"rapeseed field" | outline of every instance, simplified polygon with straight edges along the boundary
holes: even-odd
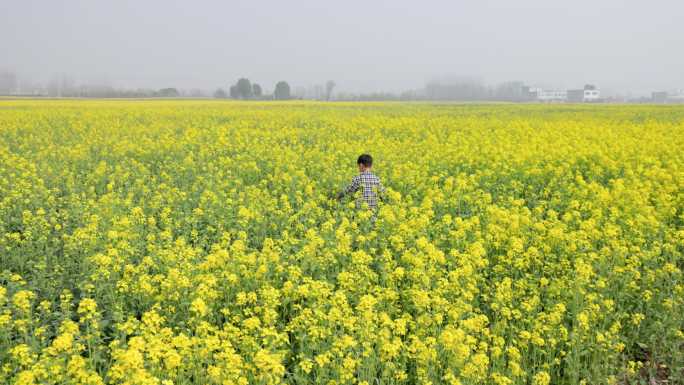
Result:
[[[684,108],[675,106],[523,105],[182,101],[0,101],[0,384],[360,384],[491,384],[504,385],[684,383]],[[356,158],[364,152],[374,155],[374,170],[388,190],[374,221],[369,210],[357,209],[352,199],[331,200],[356,173]]]

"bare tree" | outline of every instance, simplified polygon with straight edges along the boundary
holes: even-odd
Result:
[[[326,99],[328,102],[331,98],[333,90],[336,85],[336,83],[332,80],[328,80],[326,83]]]

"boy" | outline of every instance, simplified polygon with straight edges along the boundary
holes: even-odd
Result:
[[[377,211],[378,192],[382,200],[382,194],[384,194],[385,190],[377,176],[371,172],[373,160],[371,156],[367,154],[360,155],[357,161],[359,172],[359,174],[353,177],[351,183],[346,187],[337,195],[338,201],[346,195],[353,193],[362,188],[362,195],[360,199],[357,199],[356,204],[357,208],[361,207],[362,203],[365,202],[370,210]]]

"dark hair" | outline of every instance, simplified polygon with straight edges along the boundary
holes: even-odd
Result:
[[[357,164],[362,164],[367,167],[371,167],[373,162],[372,156],[367,154],[363,154],[358,157]]]

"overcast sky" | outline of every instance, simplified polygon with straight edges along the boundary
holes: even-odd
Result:
[[[532,84],[580,88],[586,82],[596,83],[605,90],[644,92],[654,89],[684,88],[684,1],[648,0],[526,0],[452,1],[292,0],[155,1],[135,0],[0,0],[0,68],[44,81],[59,73],[68,73],[79,82],[103,82],[122,87],[167,87],[216,89],[245,76],[271,90],[276,80],[288,80],[292,86],[305,86],[334,79],[342,91],[394,91],[420,87],[433,77],[470,76],[492,83],[508,80],[522,80]]]

